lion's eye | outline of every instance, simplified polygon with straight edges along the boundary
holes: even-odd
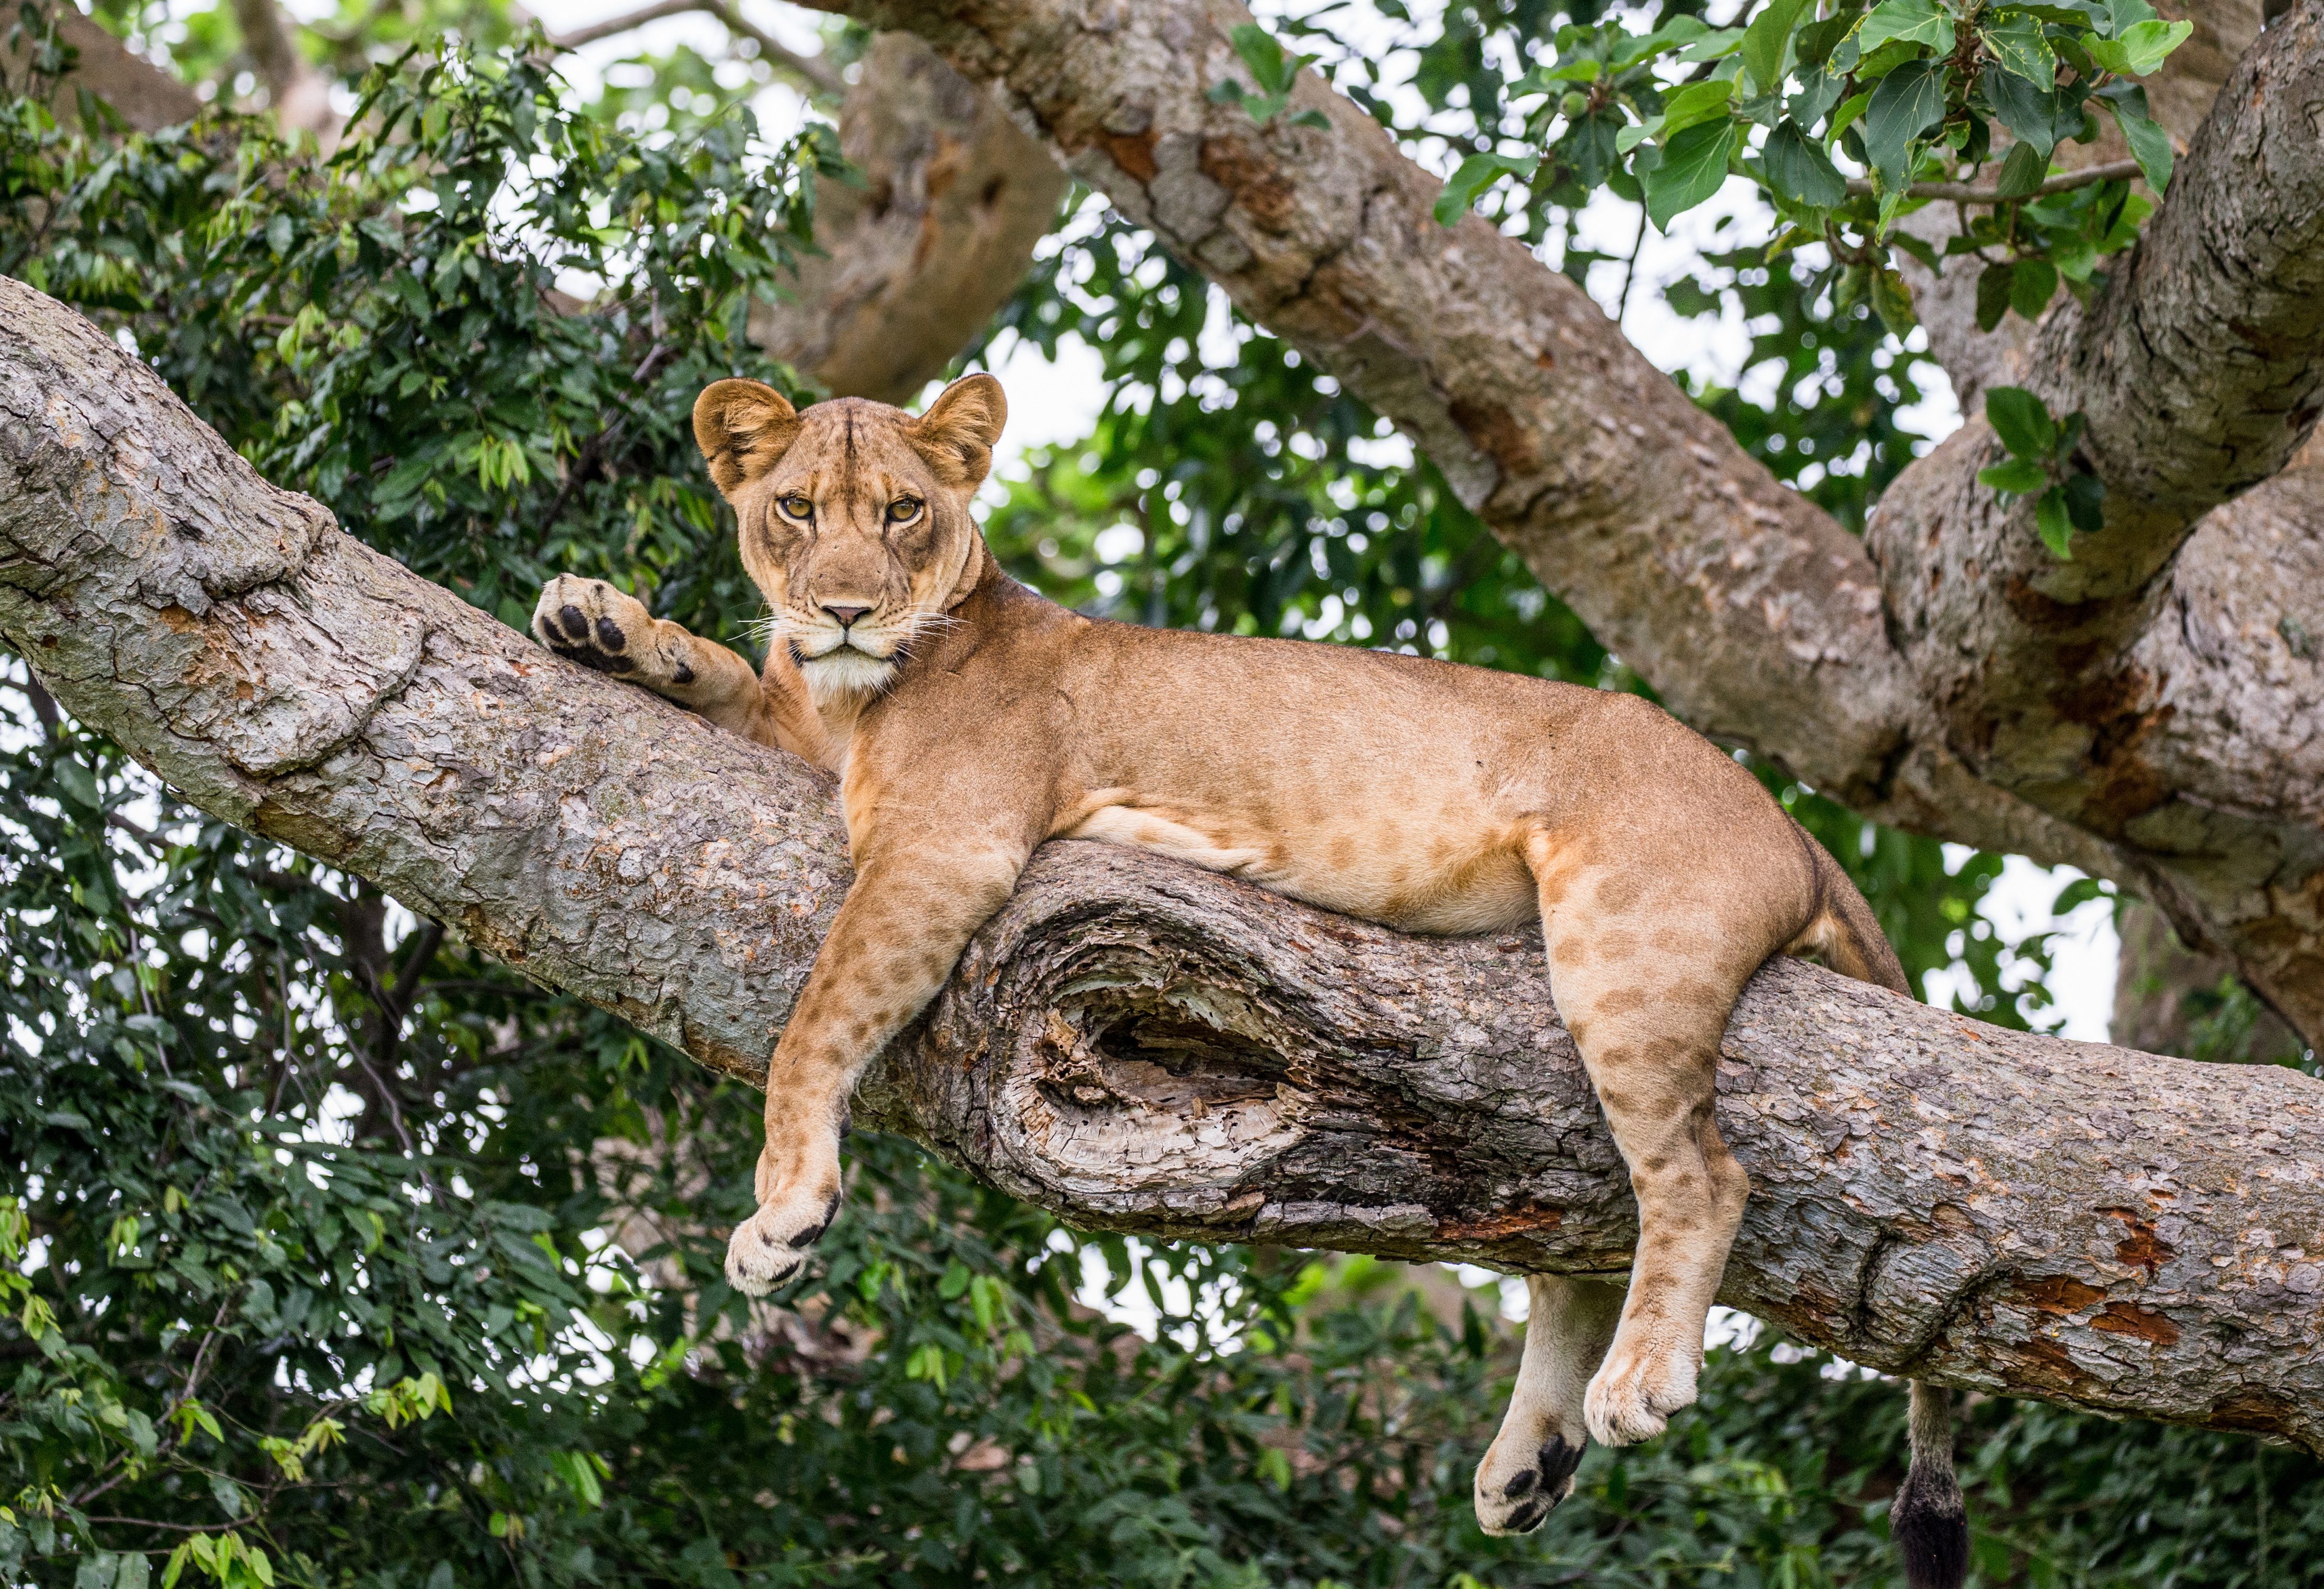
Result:
[[[919,514],[923,504],[916,499],[899,498],[890,503],[886,513],[890,522],[899,524],[909,522]]]
[[[794,494],[779,500],[778,505],[786,515],[793,519],[804,521],[811,517],[813,508],[812,500],[802,494]]]

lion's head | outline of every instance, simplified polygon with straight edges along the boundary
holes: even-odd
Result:
[[[801,411],[767,384],[742,379],[722,380],[704,390],[694,408],[693,425],[714,482],[736,510],[742,561],[773,611],[773,643],[788,645],[819,704],[838,696],[875,691],[890,681],[912,642],[973,585],[981,541],[968,503],[991,468],[991,448],[1006,420],[1006,401],[994,376],[976,374],[953,383],[918,419],[887,404],[850,398],[815,404]]]

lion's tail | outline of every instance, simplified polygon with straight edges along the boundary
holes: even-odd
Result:
[[[1794,824],[1795,833],[1813,870],[1813,901],[1807,924],[1785,948],[1786,954],[1816,954],[1839,973],[1913,997],[1914,990],[1894,949],[1886,938],[1868,901],[1837,861],[1807,831]]]
[[[1895,1496],[1890,1513],[1891,1533],[1901,1555],[1908,1589],[1960,1589],[1969,1566],[1969,1538],[1964,1504],[1953,1464],[1950,1395],[1945,1389],[1915,1380],[1910,1386],[1910,1461],[1905,1482]],[[1900,961],[1859,890],[1826,850],[1802,828],[1798,835],[1814,869],[1814,901],[1809,922],[1787,949],[1793,953],[1815,953],[1842,975],[1914,996]]]
[[[1906,1480],[1891,1502],[1890,1531],[1900,1553],[1908,1589],[1960,1589],[1968,1572],[1969,1543],[1963,1500],[1953,1465],[1950,1395],[1948,1390],[1917,1380],[1910,1387],[1910,1462]]]

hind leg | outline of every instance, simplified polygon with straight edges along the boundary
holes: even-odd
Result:
[[[1586,1389],[1614,1335],[1625,1297],[1619,1286],[1556,1276],[1528,1275],[1530,1306],[1519,1373],[1503,1424],[1475,1474],[1475,1505],[1480,1525],[1488,1535],[1522,1534],[1535,1529],[1568,1494],[1588,1437],[1583,1407]]]
[[[1669,1414],[1694,1401],[1702,1333],[1749,1190],[1748,1178],[1722,1143],[1712,1113],[1717,1049],[1736,995],[1766,948],[1720,921],[1715,901],[1661,900],[1651,910],[1638,908],[1637,879],[1616,873],[1544,880],[1544,915],[1555,1002],[1579,1049],[1639,1201],[1640,1233],[1626,1300],[1614,1339],[1585,1396],[1585,1418],[1591,1436],[1609,1446],[1640,1441],[1662,1433]]]

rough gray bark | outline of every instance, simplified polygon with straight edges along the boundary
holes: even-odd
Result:
[[[899,403],[909,402],[982,331],[1026,276],[1035,247],[1054,219],[1069,180],[1046,151],[1015,126],[1000,106],[909,33],[877,36],[841,109],[842,148],[865,179],[862,188],[828,183],[820,190],[816,231],[823,254],[800,261],[790,300],[756,306],[751,323],[752,338],[835,393]]]
[[[2304,443],[2324,402],[2324,151],[2309,125],[2313,106],[2324,106],[2324,5],[2308,5],[2264,34],[2219,95],[2138,245],[2085,313],[2070,301],[2046,317],[2020,379],[2060,414],[2081,410],[2089,419],[2079,459],[2107,485],[2105,529],[2075,539],[2070,560],[2053,557],[2033,531],[2031,502],[2005,511],[1974,472],[2006,455],[1978,417],[1886,492],[1866,539],[1882,570],[1886,606],[1924,696],[1944,714],[1950,744],[1982,774],[2109,840],[2169,792],[2126,790],[2107,754],[2148,705],[2123,670],[2125,647],[2152,624],[2161,591],[2155,578],[2205,513],[2279,472]]]
[[[135,362],[69,309],[0,279],[0,631],[62,703],[208,810],[370,879],[539,978],[610,1009],[727,1073],[755,1077],[850,878],[830,783],[798,762],[726,735],[641,692],[567,664],[338,531],[313,503],[268,486]],[[1623,1265],[1635,1211],[1531,938],[1409,939],[1142,855],[1084,844],[1046,849],[931,1011],[866,1080],[862,1114],[1084,1224],[1600,1273]],[[2285,1068],[2210,1067],[1999,1031],[1790,962],[1758,975],[1730,1023],[1720,1075],[1720,1125],[1757,1185],[1723,1298],[1873,1366],[2089,1408],[2266,1433],[2324,1452],[2324,1162],[2301,1146],[2324,1129],[2324,1086]]]
[[[2282,784],[2252,784],[2220,798],[2221,765],[2200,794],[2163,785],[2136,798],[2229,849],[2198,851],[2136,827],[2095,792],[2153,723],[2099,688],[2062,692],[2056,734],[1997,749],[1990,722],[1942,687],[1985,655],[1942,659],[1924,614],[1972,605],[2017,642],[2039,630],[2070,675],[2093,685],[2039,588],[2020,612],[1991,568],[2044,555],[2028,526],[1987,531],[1993,494],[1976,484],[1979,427],[1921,464],[1888,500],[1925,494],[1929,510],[1886,509],[1882,568],[1861,542],[1778,485],[1643,359],[1578,289],[1476,217],[1443,229],[1428,214],[1440,187],[1370,117],[1309,73],[1293,96],[1330,126],[1259,125],[1207,90],[1242,70],[1226,36],[1248,14],[1233,1],[815,0],[880,25],[917,31],[968,77],[995,84],[1069,167],[1412,436],[1489,524],[1691,724],[1717,739],[1755,748],[1869,817],[1966,843],[2070,863],[2157,898],[2189,938],[2219,946],[2310,1039],[2324,1036],[2324,979],[2305,973],[2323,955],[2321,834]],[[2145,435],[2167,420],[2188,430],[2158,476],[2114,453],[2118,507],[2152,490],[2163,502],[2104,566],[2129,571],[2206,507],[2279,467],[2303,433],[2317,378],[2319,146],[2301,119],[2324,49],[2314,0],[2264,36],[2253,70],[2281,94],[2224,115],[2220,132],[2184,162],[2173,192],[2211,195],[2153,223],[2161,234],[2078,347],[2097,365],[2078,403]],[[2238,283],[2254,288],[2266,355],[2189,353],[2184,340],[2216,326]],[[2138,391],[2184,392],[2200,366],[2217,371],[2218,400],[2199,415],[2140,409]],[[2183,363],[2165,382],[2124,350],[2151,314]],[[1969,566],[1953,548],[1956,533],[1991,546],[1994,562]],[[2255,135],[2266,128],[2266,187],[2249,181]],[[1939,589],[1904,589],[1904,568],[1935,574]]]

